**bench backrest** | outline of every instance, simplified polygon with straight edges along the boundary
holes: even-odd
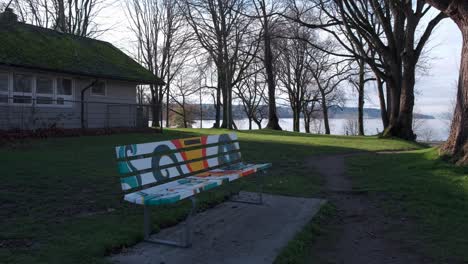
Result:
[[[178,177],[185,177],[212,169],[241,162],[241,156],[239,142],[236,134],[232,134],[212,135],[199,137],[138,144],[120,146],[116,147],[116,153],[118,161],[118,168],[119,172],[122,176],[121,181],[122,189],[125,191],[136,189],[143,189],[147,186],[152,186],[161,181],[165,182],[171,178]]]

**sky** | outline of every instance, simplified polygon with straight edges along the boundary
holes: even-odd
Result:
[[[437,116],[446,115],[453,107],[456,91],[456,82],[458,78],[462,41],[461,33],[455,24],[449,19],[444,19],[438,26],[433,33],[427,47],[427,53],[430,59],[426,66],[427,70],[423,73],[418,73],[416,86],[415,88],[417,92],[415,106],[415,112]],[[129,53],[132,49],[133,40],[128,21],[125,12],[125,1],[113,1],[112,5],[104,9],[99,15],[97,23],[109,30],[98,38],[109,42]],[[365,107],[379,108],[378,99],[375,85],[370,85],[367,89],[367,99]],[[356,94],[351,91],[348,94],[347,106],[353,107],[357,104]]]

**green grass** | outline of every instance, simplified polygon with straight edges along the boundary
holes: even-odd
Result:
[[[203,130],[168,130],[163,134],[129,134],[36,140],[0,149],[0,161],[2,180],[0,187],[0,256],[2,263],[64,263],[105,263],[104,256],[120,248],[130,246],[142,240],[142,211],[140,207],[123,202],[117,171],[113,147],[117,145],[155,141],[205,134],[222,133],[227,131],[205,129]],[[316,136],[289,132],[275,132],[266,130],[253,132],[239,132],[242,152],[244,160],[252,162],[273,162],[273,168],[266,178],[264,191],[271,193],[295,196],[312,197],[320,191],[322,180],[320,176],[304,167],[303,160],[308,156],[329,153],[375,150],[410,149],[420,148],[419,145],[397,140],[383,140],[371,137]],[[240,189],[255,190],[255,177],[248,177],[233,184],[199,195],[201,210],[221,202],[232,192]],[[158,207],[154,212],[154,229],[172,225],[184,219],[190,205],[186,200],[173,206]]]
[[[436,149],[426,149],[395,154],[377,155],[371,159],[367,156],[355,157],[348,161],[356,188],[384,194],[384,198],[379,199],[388,214],[407,216],[414,220],[417,239],[421,239],[425,246],[424,250],[438,262],[443,263],[451,263],[468,262],[468,168],[457,167],[440,160]]]
[[[274,263],[277,264],[303,264],[310,263],[311,257],[311,248],[314,242],[318,239],[320,239],[320,236],[328,233],[328,231],[323,229],[323,226],[327,224],[332,218],[335,214],[336,210],[334,206],[328,203],[323,205],[320,210],[308,224],[296,235],[294,239],[290,241],[286,247],[282,250],[277,258]]]

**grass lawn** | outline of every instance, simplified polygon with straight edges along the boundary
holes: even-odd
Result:
[[[208,129],[194,130],[167,130],[162,134],[130,134],[34,140],[0,149],[1,180],[0,191],[0,259],[2,263],[105,263],[104,256],[117,249],[130,246],[142,240],[142,211],[140,207],[123,202],[117,171],[113,147],[117,145],[155,141],[205,134],[222,133],[226,131]],[[320,176],[304,168],[303,161],[307,156],[328,153],[375,150],[416,149],[421,147],[416,144],[395,140],[383,140],[372,137],[319,136],[287,132],[276,132],[266,130],[251,132],[239,132],[243,158],[247,161],[258,162],[273,162],[273,168],[266,179],[264,190],[271,193],[286,195],[309,197],[316,195],[320,190],[322,183]],[[189,201],[183,201],[175,206],[158,207],[154,212],[154,229],[172,225],[182,220],[188,211]],[[253,177],[249,177],[227,187],[223,187],[200,195],[201,210],[223,201],[230,192],[241,188],[255,190]]]
[[[388,214],[405,215],[414,220],[416,233],[426,246],[425,250],[429,256],[433,256],[438,263],[468,263],[468,168],[456,167],[438,159],[437,150],[431,149],[420,150],[396,154],[374,155],[370,160],[368,156],[354,157],[348,161],[356,188],[365,190],[365,189],[385,194],[383,199],[378,199]],[[398,206],[393,202],[398,200]]]

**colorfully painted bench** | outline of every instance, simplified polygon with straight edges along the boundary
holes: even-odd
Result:
[[[144,206],[144,236],[146,241],[184,247],[189,246],[191,242],[190,223],[189,218],[195,211],[196,202],[195,195],[201,192],[209,190],[258,172],[266,172],[267,168],[271,167],[271,163],[263,164],[249,164],[242,162],[240,148],[237,135],[233,134],[212,135],[199,137],[121,146],[116,147],[118,170],[122,177],[121,182],[122,189],[125,193],[124,198],[128,202]],[[149,207],[159,205],[175,203],[189,197],[192,201],[192,211],[187,219],[184,243],[155,239],[149,240],[151,229],[150,214]],[[259,195],[259,203],[263,203],[260,190]]]

